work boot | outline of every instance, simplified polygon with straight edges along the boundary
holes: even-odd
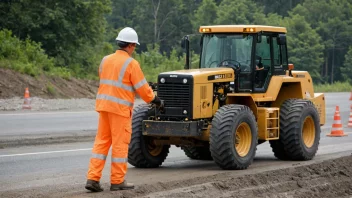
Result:
[[[127,183],[127,181],[125,181],[119,184],[111,184],[110,190],[112,191],[123,190],[130,189],[134,189],[134,184],[132,183]]]
[[[99,182],[98,181],[90,180],[88,179],[86,184],[85,187],[86,189],[91,191],[94,192],[100,192],[104,190],[101,186]]]

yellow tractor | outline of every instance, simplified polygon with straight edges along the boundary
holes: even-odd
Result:
[[[324,93],[314,93],[312,77],[305,71],[294,71],[293,64],[288,64],[288,57],[286,39],[287,30],[283,27],[252,25],[220,25],[216,26],[202,26],[198,29],[201,34],[201,49],[199,69],[190,69],[189,58],[189,37],[185,36],[181,43],[186,52],[186,61],[185,70],[167,72],[159,74],[157,85],[157,94],[165,103],[164,108],[160,109],[143,104],[133,108],[132,135],[129,151],[128,162],[136,167],[143,168],[151,168],[160,166],[166,158],[169,152],[170,145],[175,145],[181,148],[189,158],[201,160],[213,160],[221,169],[246,169],[253,161],[258,144],[269,141],[274,154],[278,159],[287,160],[311,160],[317,152],[320,139],[321,125],[325,124],[325,104]]]

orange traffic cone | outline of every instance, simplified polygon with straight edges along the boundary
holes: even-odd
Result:
[[[352,91],[349,99],[350,100],[352,101]]]
[[[348,127],[352,128],[352,104],[350,107],[350,114],[349,118]]]
[[[27,87],[25,90],[24,99],[24,103],[22,109],[31,109],[30,100],[29,90]]]
[[[339,106],[336,106],[336,109],[334,117],[334,121],[332,125],[331,133],[326,136],[335,137],[347,136],[347,134],[344,134],[342,122],[340,117]]]

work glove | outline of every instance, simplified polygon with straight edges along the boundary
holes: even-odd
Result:
[[[153,91],[156,91],[157,89],[157,83],[148,82],[149,86],[151,87]]]
[[[163,110],[164,106],[164,104],[163,100],[159,100],[161,99],[157,96],[155,96],[154,100],[150,102],[153,104],[155,104],[158,109]]]

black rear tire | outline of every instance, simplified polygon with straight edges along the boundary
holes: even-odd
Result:
[[[298,99],[289,99],[284,102],[281,107],[280,112],[280,136],[279,140],[275,140],[269,141],[275,156],[279,159],[286,160],[311,160],[315,155],[318,149],[320,138],[321,129],[320,128],[320,120],[319,115],[317,110],[312,102],[308,100]],[[311,120],[312,134],[314,134],[314,138],[312,137],[312,142],[307,146],[304,139],[303,134],[309,132],[303,130],[307,119]]]
[[[185,152],[186,156],[190,158],[190,159],[201,160],[212,160],[212,157],[209,148],[209,143],[208,145],[199,147],[191,146],[181,146],[181,149]]]
[[[152,155],[150,151],[150,146],[156,146],[151,144],[154,137],[146,136],[142,135],[142,121],[148,119],[148,112],[149,106],[146,104],[142,104],[134,108],[133,112],[132,121],[132,135],[130,145],[129,143],[128,161],[130,164],[138,168],[154,168],[159,167],[163,163],[167,156],[169,152],[170,145],[159,146],[160,150],[156,154]]]
[[[256,121],[252,111],[249,107],[242,105],[236,105],[232,104],[230,105],[225,105],[218,109],[212,121],[212,127],[210,133],[210,148],[211,154],[215,162],[220,168],[228,170],[232,170],[237,169],[237,170],[246,169],[252,162],[254,158],[256,150],[257,142],[258,142],[257,138],[258,130]],[[239,145],[241,144],[238,137],[242,132],[239,131],[243,125],[245,129],[243,133],[248,135],[242,137],[242,142],[244,142],[243,146],[246,147],[245,152],[242,153],[236,149],[235,142]]]

